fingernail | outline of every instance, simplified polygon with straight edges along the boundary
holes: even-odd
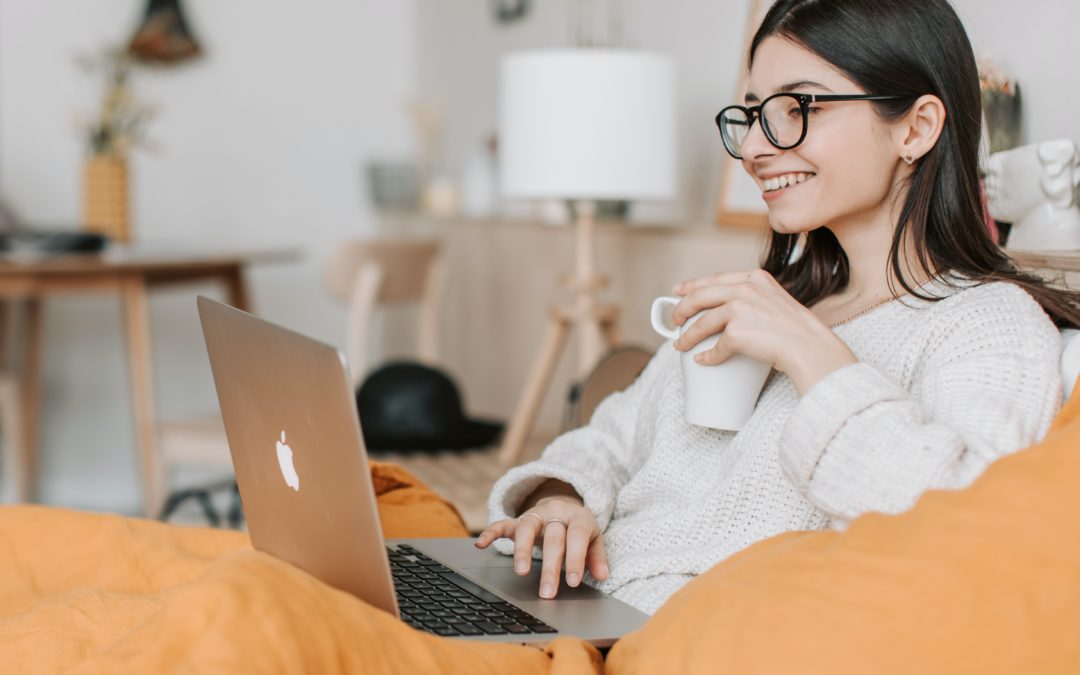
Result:
[[[566,579],[568,585],[572,587],[577,587],[579,580],[579,575],[576,573],[568,573]]]
[[[605,563],[600,566],[599,571],[600,575],[606,578],[609,573],[609,566]]]
[[[705,359],[703,354],[699,354],[694,357],[695,362],[700,363],[704,363]]]
[[[554,595],[554,587],[550,582],[546,582],[541,586],[540,593],[541,598],[552,598]]]
[[[517,573],[522,574],[527,571],[527,562],[523,560],[516,560],[514,566],[514,568]]]

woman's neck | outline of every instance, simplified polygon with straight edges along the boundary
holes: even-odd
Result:
[[[882,208],[873,213],[828,225],[848,258],[849,274],[848,284],[837,295],[850,302],[865,301],[887,297],[900,285],[890,261],[890,253],[899,213],[894,209]],[[910,236],[906,236],[904,244],[900,252],[900,267],[908,284],[914,286],[922,285],[930,276],[919,268],[917,252]]]

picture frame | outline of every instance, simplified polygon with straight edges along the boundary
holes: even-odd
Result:
[[[725,151],[722,156],[715,209],[714,223],[718,228],[731,227],[758,229],[768,228],[768,215],[757,184],[743,171],[740,161],[733,158]],[[744,38],[739,52],[737,85],[732,101],[743,101],[748,84],[748,74],[745,59],[751,41],[766,13],[770,3],[765,0],[746,0],[747,10]]]

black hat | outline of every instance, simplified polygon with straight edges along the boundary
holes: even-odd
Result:
[[[457,385],[446,373],[436,368],[413,362],[395,362],[380,367],[369,375],[357,390],[356,400],[365,442],[370,450],[428,450],[476,448],[490,445],[503,429],[503,424],[491,421],[466,419]]]

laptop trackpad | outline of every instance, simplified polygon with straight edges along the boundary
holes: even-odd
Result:
[[[541,566],[534,561],[529,574],[524,576],[518,576],[511,567],[473,567],[460,569],[464,574],[485,586],[520,601],[531,601],[542,600],[539,596]],[[601,592],[582,584],[575,588],[569,587],[562,578],[555,599],[595,600],[606,598]]]

